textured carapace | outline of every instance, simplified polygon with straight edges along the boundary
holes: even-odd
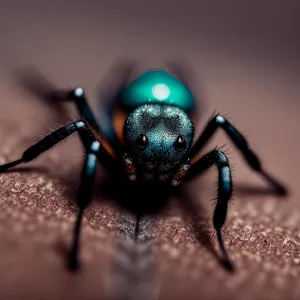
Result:
[[[131,112],[126,120],[124,133],[128,154],[132,159],[133,163],[137,168],[138,173],[143,173],[142,177],[149,179],[155,179],[166,180],[183,164],[188,163],[188,159],[187,154],[194,136],[194,126],[186,113],[178,107],[160,104],[144,104]]]

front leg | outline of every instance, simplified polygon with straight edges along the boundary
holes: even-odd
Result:
[[[97,141],[93,141],[86,149],[87,151],[81,177],[81,184],[78,191],[77,202],[79,207],[79,211],[75,225],[74,229],[73,238],[73,242],[68,263],[68,266],[71,271],[77,270],[79,266],[79,242],[82,220],[84,212],[86,208],[90,203],[92,198],[93,185],[94,185],[97,160],[97,156],[100,150],[100,143]]]
[[[192,165],[188,175],[191,173],[193,176],[198,175],[206,170],[215,164],[217,165],[219,173],[218,189],[218,193],[217,202],[214,211],[213,220],[213,224],[217,234],[218,243],[223,254],[225,267],[230,271],[234,271],[234,266],[229,257],[225,248],[222,235],[221,229],[225,222],[227,213],[228,203],[231,197],[232,193],[232,182],[231,171],[228,159],[224,153],[218,150],[214,150],[204,156],[193,165]]]
[[[60,142],[64,140],[68,137],[76,132],[78,133],[84,146],[88,145],[88,147],[93,140],[94,142],[94,138],[84,122],[80,120],[73,122],[68,124],[52,132],[42,139],[30,147],[26,150],[24,152],[21,158],[2,165],[0,165],[0,173],[19,165],[23,163],[27,163],[37,158],[43,153],[48,150],[49,150]],[[109,167],[116,164],[116,162],[102,146],[97,156],[101,156],[104,164]]]
[[[250,167],[254,170],[258,172],[272,185],[279,194],[286,195],[287,191],[285,187],[263,169],[261,161],[251,148],[250,148],[248,143],[241,133],[228,121],[221,115],[217,114],[207,125],[203,132],[200,136],[191,150],[191,156],[195,157],[201,149],[209,140],[218,128],[221,127],[227,134],[241,152]]]

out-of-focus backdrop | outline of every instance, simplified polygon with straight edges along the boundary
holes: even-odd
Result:
[[[188,218],[175,206],[158,218],[151,232],[156,274],[152,288],[143,287],[144,294],[133,293],[139,300],[148,293],[149,299],[300,299],[300,225],[299,154],[300,34],[300,4],[298,0],[238,1],[157,1],[120,0],[78,1],[12,1],[2,0],[0,7],[0,163],[18,158],[23,150],[45,134],[45,130],[63,124],[58,114],[53,114],[42,101],[26,92],[15,79],[22,68],[33,67],[59,88],[73,87],[79,84],[85,88],[92,107],[96,107],[96,87],[117,59],[124,57],[135,59],[145,67],[162,67],[164,61],[177,58],[188,60],[194,72],[191,77],[196,96],[204,101],[204,114],[199,122],[198,133],[215,109],[229,116],[232,123],[242,131],[263,160],[266,168],[289,187],[290,195],[285,200],[268,193],[261,178],[249,170],[224,133],[219,132],[208,147],[227,145],[234,170],[236,190],[224,232],[224,237],[231,256],[237,265],[237,273],[231,275],[224,271],[213,254],[195,238],[195,229]],[[0,174],[0,299],[111,299],[113,294],[125,295],[127,291],[114,284],[122,281],[122,272],[112,277],[118,248],[115,241],[116,233],[120,229],[119,210],[110,204],[96,204],[87,211],[82,237],[84,269],[76,275],[70,275],[64,268],[65,243],[69,242],[75,217],[74,206],[70,205],[72,190],[79,175],[83,153],[77,139],[70,139],[29,165],[46,169]],[[196,229],[204,228],[209,235],[214,236],[210,221],[212,206],[210,199],[215,197],[216,172],[212,171],[189,186],[189,190],[201,205],[207,221],[199,221]],[[70,117],[75,116],[71,108]],[[70,173],[75,179],[70,180]]]

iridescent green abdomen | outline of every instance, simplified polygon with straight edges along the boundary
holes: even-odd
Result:
[[[164,71],[158,70],[151,70],[144,73],[127,86],[120,94],[122,103],[126,107],[134,108],[144,104],[157,103],[162,103],[175,105],[185,111],[192,111],[195,107],[195,102],[192,94],[185,85],[173,76]]]

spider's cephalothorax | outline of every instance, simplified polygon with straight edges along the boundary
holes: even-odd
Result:
[[[241,152],[249,166],[265,178],[275,189],[279,194],[286,194],[286,188],[264,170],[259,159],[240,132],[225,118],[217,113],[209,122],[193,145],[194,133],[194,117],[196,108],[195,101],[184,75],[181,70],[173,66],[175,77],[164,71],[158,70],[149,70],[125,87],[125,83],[130,74],[132,65],[124,67],[119,73],[123,75],[116,81],[117,87],[113,94],[101,98],[102,107],[99,115],[95,117],[85,97],[83,89],[79,87],[71,91],[63,92],[58,92],[58,99],[64,99],[74,101],[80,114],[80,119],[70,123],[54,131],[26,150],[20,159],[5,164],[0,166],[0,171],[4,171],[20,164],[30,162],[41,154],[72,134],[77,132],[86,151],[81,184],[78,195],[79,212],[74,230],[73,242],[69,260],[69,267],[74,271],[78,266],[79,236],[84,211],[91,201],[97,161],[115,173],[123,170],[128,178],[133,181],[142,181],[150,184],[151,188],[160,183],[175,186],[184,180],[192,179],[214,165],[218,167],[218,194],[213,217],[213,222],[226,267],[232,271],[233,265],[229,258],[223,242],[221,229],[225,223],[228,205],[232,192],[232,184],[231,171],[228,159],[225,153],[216,149],[202,156],[198,155],[203,147],[210,139],[218,128],[222,128]],[[51,98],[51,104],[56,93],[49,91]]]
[[[169,182],[173,185],[179,184],[181,179],[184,177],[190,166],[189,151],[194,135],[194,125],[190,117],[191,112],[195,106],[194,100],[192,94],[182,82],[164,71],[158,70],[152,70],[143,74],[123,90],[120,94],[121,104],[130,111],[124,125],[124,160],[129,179],[134,180],[142,180],[160,182]]]
[[[144,104],[131,112],[126,121],[124,131],[127,154],[126,156],[127,162],[132,161],[137,173],[137,177],[146,180],[171,181],[174,186],[179,183],[177,176],[179,171],[183,176],[190,166],[189,151],[194,134],[194,126],[188,115],[181,109],[175,106],[160,104]],[[130,174],[130,178],[135,179],[136,176]]]

